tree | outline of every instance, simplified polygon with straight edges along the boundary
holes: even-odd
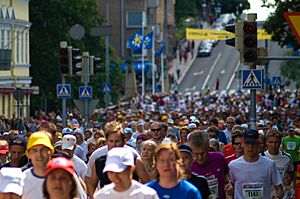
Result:
[[[282,47],[288,44],[292,45],[295,50],[299,49],[299,44],[298,44],[295,36],[288,25],[283,15],[284,12],[295,12],[299,9],[300,3],[299,1],[281,0],[276,0],[272,3],[268,3],[268,1],[267,0],[263,0],[263,3],[264,1],[266,7],[276,7],[276,8],[275,12],[270,15],[264,25],[264,29],[270,34],[272,35],[272,39],[273,41],[277,41],[280,46]]]
[[[32,24],[30,38],[31,73],[33,85],[39,86],[41,95],[32,97],[31,104],[32,110],[39,109],[46,101],[48,106],[48,110],[54,110],[60,107],[60,100],[56,100],[56,84],[61,83],[61,78],[58,60],[59,41],[67,41],[70,46],[81,49],[81,51],[89,51],[91,55],[100,56],[103,61],[105,49],[104,40],[96,37],[92,37],[88,34],[91,27],[101,25],[103,19],[98,12],[98,0],[42,0],[30,0],[30,20]],[[69,29],[75,24],[81,24],[85,29],[85,36],[79,41],[72,40],[69,34]],[[76,96],[80,82],[80,77],[74,78],[67,78],[67,82],[71,82],[72,88],[72,96]],[[94,78],[99,78],[97,82],[104,82],[104,78],[100,75],[98,75]],[[113,78],[120,78],[119,72],[118,75],[113,75]],[[100,92],[95,90],[94,94],[100,95]],[[120,83],[120,81],[115,81],[116,83]],[[112,59],[116,58],[112,55]]]

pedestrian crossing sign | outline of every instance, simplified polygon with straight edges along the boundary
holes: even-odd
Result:
[[[83,99],[81,100],[88,99],[92,99],[92,87],[90,86],[80,86],[79,89],[79,99]]]
[[[69,84],[57,84],[57,98],[60,99],[66,99],[71,98],[71,85]]]
[[[262,89],[262,85],[263,75],[262,70],[250,69],[244,69],[246,70],[242,70],[242,88],[245,89]]]
[[[273,85],[277,86],[281,86],[281,76],[273,76],[272,83]]]

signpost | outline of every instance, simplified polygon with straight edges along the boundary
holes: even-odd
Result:
[[[295,35],[299,44],[300,44],[300,12],[286,12],[285,11],[284,16],[287,21],[289,26]]]

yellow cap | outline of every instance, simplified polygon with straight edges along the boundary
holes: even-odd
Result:
[[[161,120],[167,120],[168,119],[167,115],[163,115],[161,118]]]
[[[182,121],[181,121],[177,124],[180,126],[185,126],[184,122]]]
[[[28,155],[28,150],[37,145],[43,145],[49,148],[50,149],[52,154],[54,153],[54,149],[50,139],[48,135],[44,132],[36,132],[32,134],[31,135],[28,142],[26,152],[27,157]]]
[[[62,133],[61,132],[57,132],[57,137],[58,139],[62,139]]]

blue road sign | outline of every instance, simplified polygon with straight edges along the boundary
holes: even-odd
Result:
[[[111,91],[111,87],[110,83],[105,84],[107,83],[103,83],[102,86],[102,92],[104,93],[108,92],[109,94]]]
[[[79,89],[79,99],[83,100],[86,99],[92,99],[92,87],[90,86],[80,86]]]
[[[262,89],[262,85],[263,75],[262,70],[248,69],[244,69],[246,70],[242,70],[242,88],[245,89]]]
[[[272,84],[276,86],[281,86],[281,76],[273,76],[272,80]]]
[[[66,99],[71,98],[71,85],[69,84],[57,84],[57,98],[60,99]]]

